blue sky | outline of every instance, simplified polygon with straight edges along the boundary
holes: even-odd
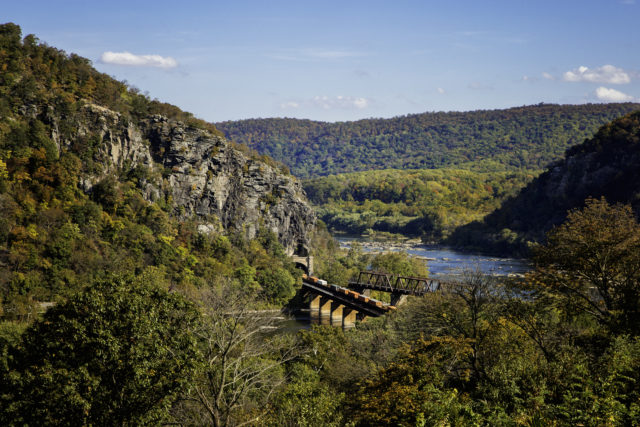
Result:
[[[22,27],[24,35],[32,33],[50,45],[88,57],[97,69],[127,82],[159,100],[172,103],[210,122],[257,117],[293,117],[332,121],[394,116],[429,111],[459,111],[513,107],[541,103],[567,103],[640,101],[640,0],[434,1],[329,1],[134,1],[20,1],[5,1],[0,10],[0,22],[14,22]]]

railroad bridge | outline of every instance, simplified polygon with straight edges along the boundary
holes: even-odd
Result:
[[[303,276],[303,291],[309,295],[309,307],[312,320],[326,319],[333,326],[341,326],[346,329],[353,327],[356,321],[364,321],[368,316],[377,317],[396,310],[398,305],[402,304],[408,295],[421,296],[440,289],[440,282],[423,278],[394,276],[383,273],[363,271],[353,280],[348,282],[349,288],[329,284],[324,280],[305,274]],[[387,292],[391,294],[391,305],[370,297],[372,290]]]

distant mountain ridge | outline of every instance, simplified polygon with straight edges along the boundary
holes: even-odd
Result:
[[[447,242],[453,245],[501,252],[517,250],[525,253],[528,242],[541,242],[548,230],[564,221],[568,210],[582,207],[587,197],[597,198],[604,197],[610,203],[623,203],[631,205],[636,215],[640,217],[640,111],[636,111],[603,126],[594,137],[568,150],[564,158],[551,165],[545,172],[535,179],[516,196],[504,202],[502,206],[479,222],[473,222],[456,230]]]
[[[567,148],[576,145],[593,136],[599,127],[623,115],[640,108],[640,104],[630,103],[611,104],[560,105],[544,104],[506,109],[463,112],[442,112],[415,114],[387,119],[366,119],[357,121],[332,123],[286,118],[240,120],[216,123],[216,127],[230,139],[245,144],[286,164],[296,176],[304,178],[367,170],[388,169],[431,169],[447,167],[470,168],[477,170],[539,170],[561,157]]]

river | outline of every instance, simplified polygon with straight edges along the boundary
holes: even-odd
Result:
[[[431,278],[456,275],[461,273],[465,269],[479,269],[482,273],[498,276],[519,276],[531,269],[526,261],[521,259],[492,257],[479,254],[459,252],[450,248],[439,246],[433,246],[413,243],[399,243],[374,241],[359,237],[336,237],[342,248],[349,248],[353,242],[359,243],[365,252],[404,251],[414,256],[424,259],[427,264]]]

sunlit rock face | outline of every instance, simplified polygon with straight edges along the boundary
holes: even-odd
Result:
[[[197,129],[159,115],[155,115],[135,123],[108,109],[92,104],[85,106],[78,125],[78,137],[92,140],[97,146],[94,162],[99,166],[83,177],[80,184],[88,193],[96,183],[108,176],[118,176],[136,168],[147,171],[144,178],[139,180],[139,186],[145,199],[152,201],[163,199],[169,203],[174,215],[182,219],[194,219],[199,223],[198,232],[209,233],[223,229],[242,232],[249,239],[254,238],[261,226],[275,233],[288,254],[307,255],[308,239],[316,220],[315,214],[308,204],[300,183],[293,177],[251,155],[237,149],[225,139],[201,129]],[[53,135],[58,147],[72,144],[72,141],[60,141]]]

